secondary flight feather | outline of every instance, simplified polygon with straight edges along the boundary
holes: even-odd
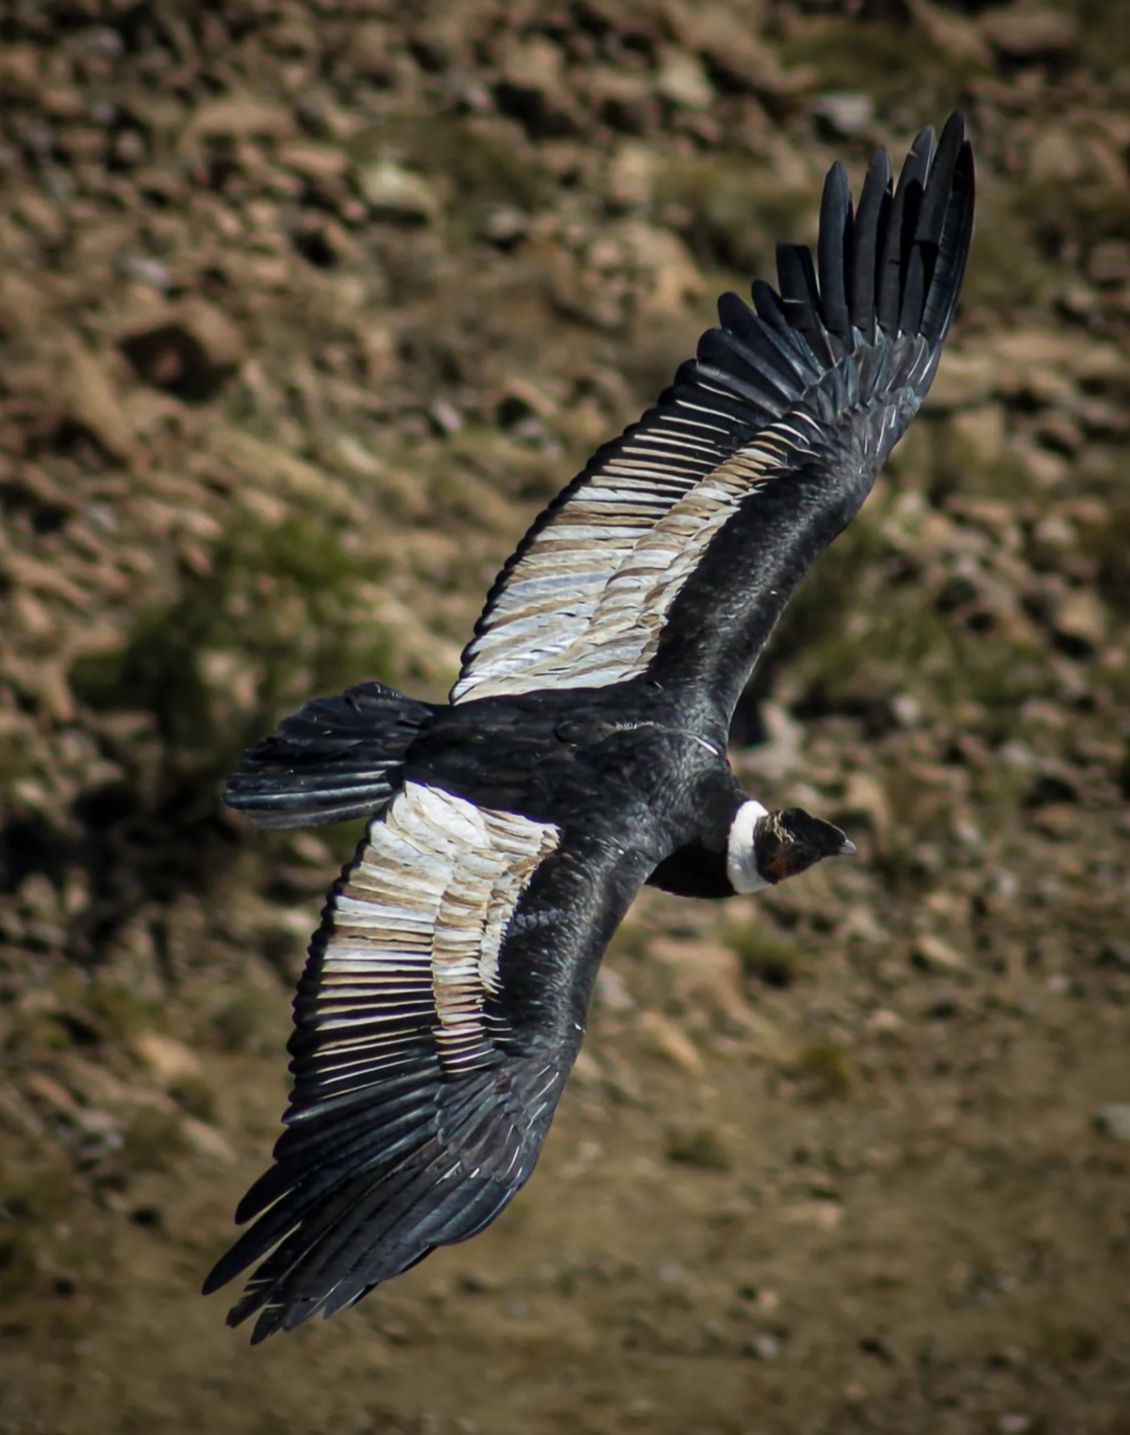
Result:
[[[253,1340],[348,1306],[440,1245],[468,1238],[493,1220],[529,1178],[582,1039],[595,971],[610,937],[643,883],[688,896],[720,897],[770,886],[852,846],[838,828],[797,808],[771,809],[740,789],[724,754],[731,713],[782,610],[812,562],[854,516],[930,387],[956,307],[973,225],[974,161],[960,116],[950,117],[938,143],[929,128],[917,137],[895,185],[886,153],[874,157],[854,209],[845,172],[835,165],[824,184],[817,249],[779,245],[777,289],[756,281],[750,306],[731,293],[719,300],[719,319],[654,408],[599,452],[535,522],[492,586],[447,705],[420,703],[376,682],[312,702],[247,754],[228,784],[226,800],[262,826],[284,827],[367,816],[366,835],[330,895],[299,986],[290,1049],[294,1086],[273,1165],[243,1198],[236,1219],[254,1222],[207,1278],[208,1291],[255,1267],[230,1323],[257,1316]]]

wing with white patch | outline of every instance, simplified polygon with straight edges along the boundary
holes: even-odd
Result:
[[[971,232],[974,175],[960,117],[950,118],[936,153],[932,130],[919,135],[893,192],[886,153],[872,161],[856,215],[842,168],[834,167],[825,186],[815,266],[807,248],[779,247],[779,294],[760,281],[752,287],[756,313],[732,294],[719,301],[721,327],[708,332],[654,410],[599,453],[536,522],[498,578],[464,656],[452,702],[553,688],[605,687],[654,670],[676,622],[685,619],[699,637],[698,612],[679,605],[705,565],[711,579],[696,601],[732,625],[720,663],[746,676],[788,597],[814,557],[852,517],[930,386],[956,303]],[[710,670],[665,661],[666,681],[711,675]]]
[[[465,1239],[493,1220],[529,1177],[582,1036],[591,982],[603,948],[648,870],[648,862],[589,835],[567,839],[555,825],[483,807],[445,791],[410,781],[371,827],[326,905],[295,1000],[295,1030],[290,1046],[295,1083],[273,1166],[250,1190],[236,1213],[239,1222],[259,1217],[208,1277],[207,1292],[259,1261],[230,1324],[259,1312],[254,1339],[297,1325],[319,1310],[331,1315],[441,1245]]]

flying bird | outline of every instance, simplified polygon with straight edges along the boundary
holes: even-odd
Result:
[[[582,1039],[593,981],[605,947],[642,884],[697,898],[755,892],[854,848],[838,828],[797,808],[770,809],[741,789],[725,756],[731,714],[780,615],[811,563],[853,518],[931,386],[960,289],[972,228],[975,172],[961,117],[951,116],[940,137],[920,132],[894,185],[886,152],[872,159],[855,209],[843,168],[834,165],[824,185],[817,247],[778,246],[778,288],[754,282],[751,307],[733,293],[720,298],[719,318],[654,407],[596,455],[536,520],[491,588],[447,705],[419,702],[375,681],[310,703],[247,753],[226,787],[226,802],[266,828],[369,818],[355,855],[331,890],[296,993],[290,1050],[294,1085],[273,1163],[238,1205],[237,1222],[254,1221],[207,1277],[206,1293],[255,1266],[229,1324],[257,1315],[252,1341],[347,1307],[444,1244],[467,1240],[494,1220],[530,1177]]]

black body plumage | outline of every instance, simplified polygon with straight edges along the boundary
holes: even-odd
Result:
[[[724,754],[731,713],[789,597],[815,558],[854,516],[929,388],[956,305],[972,227],[973,163],[960,118],[950,118],[936,149],[931,130],[919,135],[893,190],[885,154],[870,166],[856,213],[838,165],[825,183],[817,251],[780,246],[777,291],[756,282],[752,310],[733,294],[719,301],[719,320],[652,411],[599,453],[532,526],[491,590],[448,706],[419,703],[375,682],[310,704],[249,753],[228,786],[227,801],[267,827],[369,816],[365,837],[331,893],[297,994],[291,1050],[295,1087],[273,1164],[242,1201],[236,1219],[254,1222],[207,1279],[211,1290],[258,1262],[232,1323],[258,1312],[254,1339],[350,1304],[439,1245],[467,1238],[494,1219],[529,1177],[582,1038],[592,983],[608,939],[645,881],[688,896],[722,896],[782,877],[849,845],[838,830],[800,813],[774,814],[763,835],[772,859],[748,851],[764,809],[741,793]]]

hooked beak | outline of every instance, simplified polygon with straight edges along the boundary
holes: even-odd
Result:
[[[841,845],[834,855],[847,856],[854,855],[858,850],[855,843],[845,837]]]

